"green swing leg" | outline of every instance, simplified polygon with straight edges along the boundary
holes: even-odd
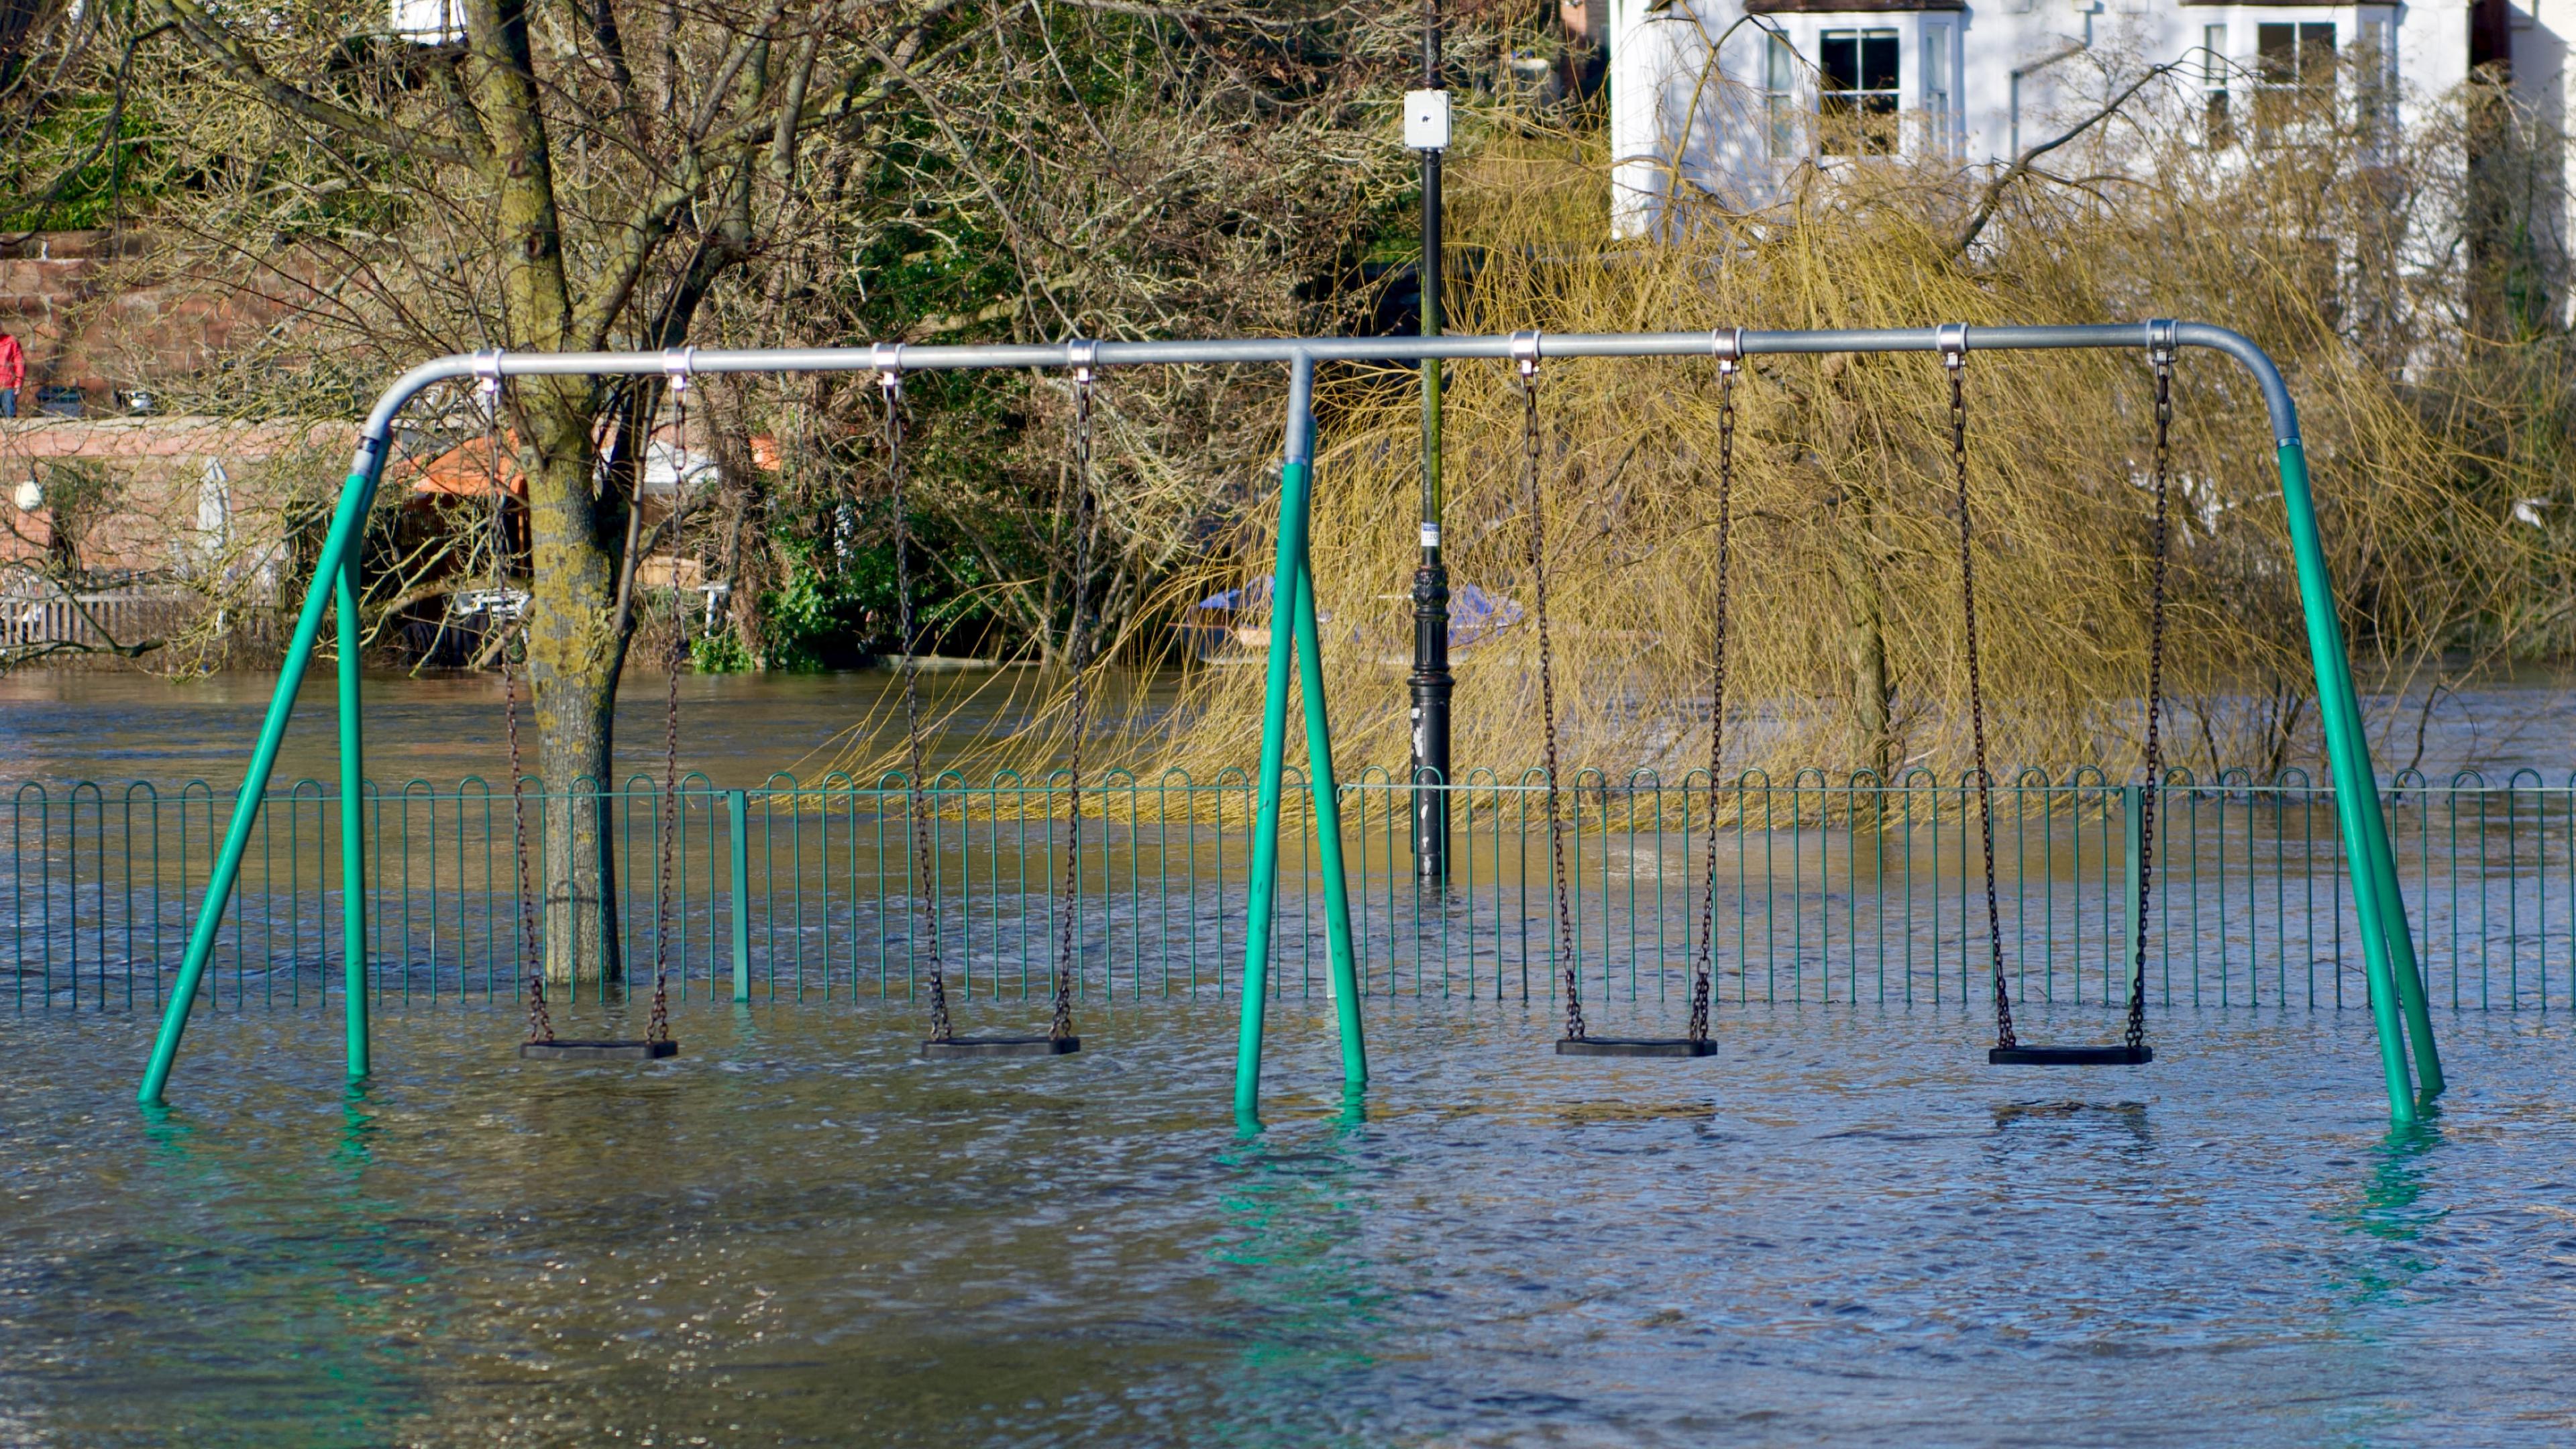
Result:
[[[1359,1009],[1360,986],[1356,978],[1337,791],[1326,704],[1318,622],[1310,560],[1301,560],[1297,581],[1294,632],[1304,702],[1320,869],[1325,897],[1329,962],[1346,1091],[1365,1087],[1368,1075]]]
[[[2411,939],[2400,953],[2392,945],[2408,935],[2404,905],[2395,888],[2393,868],[2383,866],[2388,849],[2375,778],[2318,531],[2303,448],[2294,435],[2279,442],[2278,457],[2286,513],[2316,681],[2326,745],[2362,941],[2366,974],[2393,1125],[2412,1127],[2419,1118],[2400,1020],[2401,1001],[2412,995],[2408,1024],[2415,1027],[2417,1060],[2425,1065],[2428,1086],[2440,1079],[2428,1015],[2422,1016],[2420,981],[2415,977]]]
[[[1234,1107],[1239,1130],[1259,1131],[1258,1101],[1272,932],[1276,909],[1279,824],[1284,783],[1288,689],[1292,659],[1302,654],[1310,770],[1315,794],[1319,860],[1325,876],[1328,942],[1347,1090],[1365,1084],[1366,1074],[1335,793],[1308,548],[1312,475],[1311,358],[1300,355],[1292,364],[1273,599],[1250,877]]]
[[[1274,585],[1274,623],[1269,640],[1257,798],[1248,891],[1245,957],[1241,981],[1242,1005],[1234,1104],[1239,1128],[1258,1129],[1258,1095],[1278,869],[1278,833],[1283,787],[1288,683],[1291,664],[1291,631],[1277,627],[1278,598],[1284,591]],[[1303,496],[1308,486],[1309,464],[1292,460],[1283,467],[1281,523],[1274,579],[1296,579],[1303,550]]]
[[[379,446],[369,446],[346,480],[293,634],[218,856],[209,877],[137,1096],[142,1105],[159,1106],[234,887],[325,612],[341,583],[343,570],[372,501],[383,456]]]
[[[366,925],[367,907],[363,785],[363,761],[357,561],[353,550],[337,574],[335,611],[337,616],[339,745],[341,786],[340,819],[342,839],[342,951],[344,963],[344,1022],[348,1080],[365,1080],[371,1071]]]

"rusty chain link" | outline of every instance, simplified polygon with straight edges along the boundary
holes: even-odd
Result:
[[[529,1042],[553,1041],[554,1035],[545,999],[543,970],[538,948],[539,932],[530,898],[530,864],[525,812],[522,754],[519,742],[517,690],[504,645],[503,663],[508,766],[511,776],[511,804],[514,841],[514,862],[522,964],[527,980]]]
[[[2141,796],[2140,866],[2131,988],[2124,1041],[2132,1050],[2144,1047],[2147,961],[2146,931],[2153,873],[2155,829],[2161,779],[2160,721],[2163,660],[2167,625],[2166,604],[2170,547],[2168,496],[2173,352],[2161,342],[2151,348],[2155,387],[2153,463],[2154,522],[2152,532],[2151,630],[2144,757],[2145,781]]]
[[[1532,572],[1534,605],[1538,636],[1544,734],[1547,827],[1551,857],[1558,954],[1562,963],[1561,984],[1565,999],[1567,1040],[1584,1040],[1588,1030],[1580,1000],[1580,984],[1564,859],[1562,814],[1560,806],[1560,747],[1554,692],[1546,562],[1544,503],[1541,487],[1542,446],[1536,389],[1537,355],[1536,334],[1518,334],[1515,339],[1524,416],[1524,504],[1528,513],[1527,556]]]
[[[1965,329],[1954,344],[1944,331],[1941,356],[1949,375],[1952,449],[1960,543],[1960,572],[1972,732],[1974,778],[1979,807],[1985,893],[1998,1047],[2010,1048],[2018,1045],[2004,963],[1995,861],[1992,776],[1989,769],[1974,581],[1964,385]]]
[[[946,996],[927,806],[922,780],[924,765],[918,683],[916,620],[911,583],[902,375],[895,366],[880,369],[879,380],[885,408],[885,440],[892,500],[902,684],[906,724],[908,801],[916,875],[914,898],[916,905],[927,896],[927,977],[933,1042],[953,1041],[954,1029]]]
[[[670,1040],[667,986],[668,950],[677,823],[677,753],[679,722],[679,673],[686,654],[684,625],[678,599],[679,511],[688,437],[686,427],[687,374],[675,371],[670,378],[675,412],[674,514],[671,521],[672,595],[672,631],[665,650],[665,756],[658,826],[658,884],[654,941],[655,984],[647,1040],[657,1043]],[[636,507],[641,508],[642,472],[638,470]]]
[[[1086,630],[1097,518],[1093,478],[1094,372],[1086,363],[1075,372],[1075,444],[1077,477],[1076,554],[1073,582],[1073,612],[1068,641],[1068,661],[1073,672],[1072,735],[1070,746],[1068,848],[1062,887],[1062,908],[1049,1038],[1060,1041],[1073,1036],[1072,999],[1078,908],[1078,873],[1082,831],[1082,751],[1088,723],[1089,640]]]
[[[531,901],[529,847],[525,805],[523,755],[520,742],[518,693],[508,634],[518,623],[516,610],[503,626],[498,652],[505,693],[505,735],[510,782],[517,931],[527,1004],[527,1041],[548,1043],[554,1040],[538,944],[540,935]],[[497,352],[488,371],[482,369],[479,390],[486,422],[487,483],[492,503],[491,577],[484,607],[486,622],[496,619],[507,593],[509,544],[508,493],[501,469],[503,436],[500,424],[501,394]]]
[[[659,826],[659,884],[656,904],[655,951],[655,982],[648,1041],[670,1040],[667,991],[668,941],[672,903],[678,802],[677,793],[678,680],[687,652],[683,644],[675,588],[673,636],[666,650],[665,764]]]
[[[1713,977],[1712,953],[1719,868],[1718,833],[1715,826],[1719,802],[1729,629],[1731,516],[1736,418],[1734,388],[1738,362],[1729,357],[1720,361],[1719,414],[1719,472],[1716,583],[1707,800],[1706,878],[1699,945],[1694,972],[1687,1037],[1695,1043],[1708,1040]]]

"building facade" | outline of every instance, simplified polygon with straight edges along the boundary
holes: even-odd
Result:
[[[2408,4],[2210,3],[2193,0],[1597,0],[1610,53],[1611,128],[1615,162],[1614,228],[1622,235],[1649,235],[1676,192],[1703,195],[1734,205],[1761,205],[1793,165],[1848,156],[1891,155],[1999,164],[2051,139],[2126,83],[2163,64],[2175,68],[2156,82],[2162,100],[2181,100],[2220,139],[2263,125],[2291,99],[2340,85],[2404,124],[2457,90],[2479,64],[2514,63],[2517,87],[2531,97],[2565,89],[2563,50],[2531,16],[2493,0],[2431,0]],[[2524,0],[2557,9],[2576,26],[2576,0]]]

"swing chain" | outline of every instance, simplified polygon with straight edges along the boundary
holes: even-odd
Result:
[[[877,344],[874,353],[885,411],[884,433],[892,499],[902,683],[906,726],[907,760],[907,793],[916,877],[913,897],[918,901],[927,895],[927,984],[930,998],[931,1040],[943,1043],[954,1039],[941,958],[940,923],[932,868],[934,864],[922,777],[924,765],[918,684],[916,621],[910,577],[910,538],[904,453],[905,432],[901,344]]]
[[[1523,452],[1524,502],[1528,513],[1527,558],[1531,569],[1538,636],[1544,734],[1547,825],[1557,926],[1556,948],[1562,965],[1561,983],[1565,1001],[1567,1040],[1585,1040],[1587,1028],[1579,996],[1580,982],[1565,868],[1560,797],[1560,746],[1554,694],[1541,471],[1542,449],[1536,384],[1540,336],[1539,332],[1516,332],[1511,340],[1523,403]]]
[[[530,866],[524,792],[524,775],[518,725],[518,697],[505,641],[503,661],[508,767],[510,771],[515,874],[522,965],[527,982],[529,1042],[553,1041],[554,1035],[544,993],[544,977],[538,949],[539,933],[530,899]]]
[[[1707,861],[1700,939],[1694,972],[1688,1031],[1690,1041],[1707,1041],[1713,981],[1712,957],[1719,858],[1716,824],[1719,797],[1729,629],[1731,516],[1736,421],[1734,388],[1741,350],[1740,331],[1733,349],[1719,354],[1719,471],[1716,584],[1707,799]]]
[[[647,1039],[663,1042],[670,1039],[667,990],[668,952],[677,822],[678,677],[687,654],[678,636],[684,626],[674,587],[673,638],[666,651],[665,767],[660,816],[659,887],[656,903],[655,955],[655,988]]]
[[[1974,581],[1964,381],[1967,342],[1965,325],[1955,324],[1939,328],[1938,343],[1950,386],[1950,421],[1956,506],[1959,522],[1961,583],[1973,749],[1973,774],[1978,800],[1993,993],[1999,1048],[2018,1046],[2003,956],[1994,841],[1992,776],[1989,769]]]
[[[2154,521],[2151,538],[2151,624],[2144,759],[2145,781],[2141,796],[2140,861],[2137,912],[2138,927],[2133,944],[2133,971],[2124,1040],[2131,1049],[2144,1047],[2147,952],[2145,936],[2152,886],[2156,818],[2161,782],[2160,722],[2170,544],[2168,495],[2172,409],[2173,323],[2150,324],[2150,353],[2155,385],[2153,462]]]
[[[1098,507],[1093,485],[1095,383],[1099,343],[1079,340],[1073,343],[1077,501],[1075,522],[1076,556],[1067,655],[1073,673],[1072,734],[1069,750],[1068,848],[1063,879],[1059,947],[1049,1034],[1052,1041],[1073,1037],[1072,1000],[1079,901],[1078,888],[1082,816],[1082,749],[1088,726],[1089,639],[1086,631]]]
[[[666,370],[674,404],[672,559],[672,632],[665,650],[665,757],[658,826],[659,877],[654,938],[655,983],[647,1040],[670,1041],[667,980],[670,925],[677,824],[677,753],[679,722],[678,676],[685,656],[683,611],[678,607],[678,511],[684,502],[679,488],[687,472],[687,394],[696,351],[693,347],[666,353]],[[641,506],[641,473],[639,469],[637,508]]]
[[[538,945],[539,931],[530,897],[531,866],[526,818],[523,753],[520,742],[517,679],[505,633],[498,650],[505,694],[505,738],[510,779],[514,878],[521,966],[525,974],[528,1042],[554,1041]],[[491,582],[485,607],[487,621],[495,616],[506,589],[509,540],[507,493],[501,471],[503,436],[499,421],[502,399],[501,348],[475,353],[474,371],[486,426],[487,482],[492,501]],[[519,618],[515,611],[504,628],[515,628]]]

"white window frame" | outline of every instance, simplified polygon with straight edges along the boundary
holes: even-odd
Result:
[[[2356,12],[2341,8],[2319,12],[2291,13],[2254,20],[2256,44],[2251,78],[2253,135],[2261,145],[2293,144],[2298,134],[2301,109],[2320,100],[2332,105],[2339,62],[2350,40],[2344,18]],[[2274,68],[2275,55],[2262,49],[2264,30],[2288,28],[2292,42],[2286,74]],[[2310,52],[2317,30],[2325,31],[2326,58],[2320,64]]]
[[[1901,29],[1890,26],[1837,26],[1817,32],[1819,151],[1823,154],[1852,157],[1895,155],[1901,151],[1900,121],[1904,81],[1904,37]],[[1825,46],[1847,37],[1854,44],[1855,82],[1876,79],[1865,72],[1867,48],[1872,41],[1887,41],[1897,57],[1897,72],[1886,86],[1856,85],[1849,89],[1831,88],[1825,73]],[[1852,123],[1847,129],[1829,117],[1836,97],[1850,97]],[[1883,145],[1871,146],[1872,128],[1865,117],[1883,113],[1887,119]],[[1826,145],[1849,143],[1854,149],[1825,151]],[[1883,102],[1883,109],[1873,108],[1873,102]]]
[[[1767,156],[1776,162],[1802,159],[1804,152],[1800,131],[1801,109],[1798,100],[1798,59],[1795,46],[1785,34],[1765,28],[1761,33],[1762,98]]]
[[[2228,25],[2224,21],[2201,26],[2202,48],[2201,66],[2203,103],[2201,120],[2204,144],[2216,149],[2233,143],[2236,137],[2233,90],[2236,70]]]
[[[1922,108],[1925,117],[1927,145],[1932,156],[1954,158],[1959,154],[1964,118],[1959,101],[1960,52],[1957,47],[1959,28],[1950,14],[1924,15],[1920,28]]]
[[[2396,9],[2374,7],[2357,10],[2352,44],[2357,60],[2367,61],[2367,69],[2357,68],[2359,91],[2356,99],[2364,126],[2383,136],[2393,132],[2399,121],[2398,21]]]
[[[389,29],[395,36],[421,44],[448,44],[465,38],[464,0],[388,0]]]

